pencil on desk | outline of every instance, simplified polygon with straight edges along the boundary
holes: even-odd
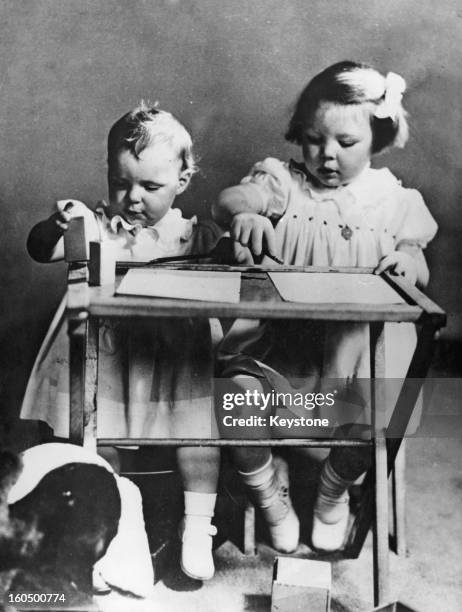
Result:
[[[285,265],[285,262],[281,259],[278,257],[274,255],[272,255],[266,252],[263,253],[263,254],[275,262],[281,265]]]
[[[159,257],[143,263],[140,265],[148,265],[148,266],[168,263],[183,262],[197,262],[208,259],[216,260],[216,262],[231,265],[233,257],[232,255],[233,243],[238,241],[226,236],[219,241],[211,251],[204,253]],[[284,261],[275,255],[269,254],[265,249],[261,256],[266,256],[279,265],[284,265]],[[119,262],[119,265],[125,264],[125,262]],[[135,267],[137,263],[133,262],[133,267]]]

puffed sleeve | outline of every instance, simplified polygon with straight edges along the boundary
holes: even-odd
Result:
[[[287,207],[290,188],[290,174],[284,163],[274,158],[268,158],[255,164],[248,175],[242,179],[241,184],[255,189],[258,193],[262,206],[261,214],[268,217],[279,218],[284,214]]]
[[[438,228],[437,224],[427,207],[421,195],[417,190],[400,188],[404,216],[401,223],[396,233],[396,247],[401,243],[408,243],[417,245],[421,248],[425,248],[428,243],[434,238]]]

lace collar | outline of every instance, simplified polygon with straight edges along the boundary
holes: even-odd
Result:
[[[111,218],[106,215],[107,203],[104,201],[100,201],[96,210],[101,217],[103,222],[110,231],[116,234],[122,229],[129,233],[135,237],[142,231],[152,232],[161,242],[170,242],[178,238],[183,241],[189,240],[197,221],[196,215],[190,219],[183,218],[180,209],[169,209],[165,215],[156,223],[150,226],[144,227],[140,224],[132,224],[128,222],[120,215],[116,215]]]

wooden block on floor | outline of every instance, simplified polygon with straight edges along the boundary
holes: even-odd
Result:
[[[329,612],[330,608],[331,576],[331,566],[328,562],[288,557],[277,557],[275,561],[272,591],[271,612]]]
[[[85,234],[85,226],[84,217],[74,217],[69,222],[69,228],[64,234],[64,242],[65,260],[68,262],[72,262],[85,261],[89,259],[89,249]]]
[[[395,602],[376,607],[370,612],[416,612],[407,606],[399,602]]]

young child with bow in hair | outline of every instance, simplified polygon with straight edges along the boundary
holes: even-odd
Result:
[[[241,183],[222,192],[214,209],[215,218],[230,229],[232,238],[258,256],[263,252],[280,258],[288,265],[309,266],[374,267],[376,274],[386,270],[424,288],[428,281],[429,274],[423,250],[436,233],[437,227],[419,192],[405,187],[387,168],[373,169],[370,161],[381,152],[392,147],[403,147],[408,139],[408,125],[402,104],[405,82],[401,76],[390,72],[385,76],[366,64],[344,61],[329,67],[313,78],[301,92],[285,138],[300,147],[301,161],[284,162],[271,157],[256,163]],[[262,391],[265,384],[278,391],[336,391],[338,399],[347,389],[360,397],[364,394],[359,381],[370,376],[368,326],[362,323],[285,321],[253,323],[238,321],[226,336],[221,349],[219,376],[232,378],[237,387]],[[348,487],[367,469],[369,454],[368,449],[335,447],[323,465],[314,510],[312,545],[318,549],[335,550],[341,547],[344,540],[349,511]],[[299,523],[287,492],[287,484],[275,468],[269,447],[241,447],[234,450],[236,466],[267,522],[273,546],[287,553],[298,547]],[[415,330],[411,324],[387,324],[389,350],[393,351],[394,374],[386,373],[387,377],[402,378],[405,374],[415,340]],[[271,437],[271,431],[258,428],[259,437]],[[364,412],[368,402],[364,397]]]

